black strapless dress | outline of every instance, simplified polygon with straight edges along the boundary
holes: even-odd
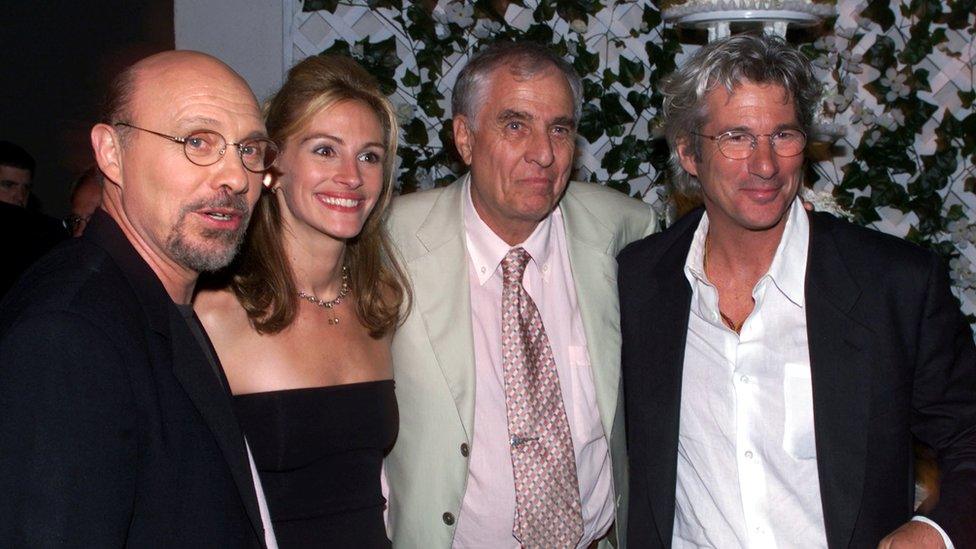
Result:
[[[319,547],[389,548],[383,517],[385,502],[381,492],[380,474],[383,457],[395,440],[398,430],[398,412],[392,379],[327,387],[287,390],[234,396],[235,410],[249,443],[262,483],[280,549]]]

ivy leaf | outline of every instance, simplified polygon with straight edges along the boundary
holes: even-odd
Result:
[[[869,197],[861,196],[854,200],[850,208],[855,217],[855,222],[862,225],[868,225],[881,219],[876,210]]]
[[[596,72],[598,70],[600,61],[598,53],[589,51],[584,41],[580,40],[577,44],[575,58],[573,62],[573,66],[580,75],[584,75]]]
[[[463,170],[463,162],[454,141],[453,124],[453,119],[447,119],[441,124],[441,128],[438,133],[439,138],[442,144],[442,152],[445,163],[451,171],[457,175]]]
[[[551,0],[541,0],[533,13],[534,20],[539,23],[544,23],[550,21],[555,15],[555,7]]]
[[[971,193],[976,193],[976,176],[971,176],[965,179],[964,186],[964,191]]]
[[[912,75],[909,79],[908,84],[916,91],[922,91],[931,92],[931,87],[929,81],[929,71],[921,68],[912,73]]]
[[[619,94],[613,92],[604,94],[600,101],[600,107],[605,125],[611,127],[632,122],[634,119],[626,110],[621,103]]]
[[[629,194],[630,190],[630,184],[626,179],[621,181],[612,181],[608,182],[606,186],[613,189],[617,190],[625,194]]]
[[[435,32],[435,22],[429,13],[416,3],[411,3],[406,12],[406,18],[412,24],[404,25],[409,36],[414,40],[424,42],[428,45],[436,39]]]
[[[632,87],[634,83],[642,81],[644,77],[644,66],[642,62],[630,60],[622,56],[619,59],[619,82],[626,87]]]
[[[867,83],[863,86],[865,90],[873,96],[879,104],[886,104],[885,96],[889,89],[888,87],[882,85],[879,78]]]
[[[357,42],[363,46],[363,56],[360,63],[378,80],[382,93],[390,95],[398,89],[394,76],[395,70],[400,63],[396,47],[396,41],[391,35],[388,39],[378,42],[371,42],[367,39]]]
[[[552,28],[546,24],[541,24],[537,23],[532,25],[525,31],[524,36],[525,40],[537,42],[543,44],[552,44],[554,35]]]
[[[933,193],[912,200],[909,206],[919,219],[918,228],[920,233],[924,235],[930,235],[941,231],[944,223],[942,213],[942,208],[943,200],[939,194]]]
[[[404,86],[409,87],[414,87],[420,85],[420,78],[418,74],[408,69],[407,68],[401,81]]]
[[[633,108],[635,113],[639,114],[650,107],[651,99],[648,94],[632,90],[627,95],[627,101]]]
[[[894,41],[889,36],[878,36],[873,44],[864,54],[863,59],[871,66],[883,73],[888,68],[894,66],[896,61],[894,53],[895,49]]]
[[[427,115],[435,119],[441,118],[445,113],[439,102],[440,99],[443,99],[443,95],[432,82],[430,85],[423,86],[417,96],[417,100],[419,105]]]
[[[949,0],[948,4],[949,10],[948,14],[943,13],[943,16],[940,22],[944,22],[949,28],[957,30],[963,29],[969,26],[969,16],[976,11],[976,0]]]
[[[909,197],[904,188],[899,184],[891,179],[887,172],[881,169],[871,169],[868,173],[872,180],[871,187],[870,202],[873,211],[879,207],[888,205],[899,209],[904,212],[909,210]]]
[[[911,28],[910,37],[898,57],[903,63],[911,65],[917,64],[932,52],[932,48],[937,42],[932,34],[930,34],[929,29],[927,25],[916,25]]]
[[[403,126],[405,142],[421,146],[425,146],[430,142],[426,125],[418,118],[415,118]]]
[[[964,119],[961,122],[964,138],[964,144],[960,152],[966,156],[973,156],[970,162],[976,164],[976,112],[970,114]]]
[[[953,204],[948,210],[946,216],[947,220],[954,221],[962,218],[966,215],[960,204]]]
[[[644,8],[642,16],[642,23],[646,26],[648,30],[658,27],[662,21],[660,12],[649,4],[646,4]]]
[[[323,54],[335,54],[347,56],[351,56],[351,52],[349,43],[344,40],[336,40],[330,47],[320,53]]]
[[[920,99],[916,96],[912,96],[908,98],[903,98],[896,101],[893,106],[899,108],[905,115],[905,123],[904,128],[913,133],[920,133],[925,125],[931,118],[937,110],[936,106]],[[910,136],[905,135],[908,139],[904,146],[907,148],[914,148],[914,143]]]
[[[304,0],[302,8],[302,12],[310,12],[323,10],[330,12],[334,12],[338,5],[339,1],[337,0]]]
[[[556,0],[556,11],[562,19],[568,22],[578,19],[585,21],[588,19],[588,15],[595,14],[605,8],[601,0]]]
[[[957,161],[955,151],[943,151],[930,155],[926,155],[922,157],[924,169],[916,178],[907,185],[907,189],[911,194],[924,197],[938,192],[948,185],[949,181],[957,166]],[[939,208],[941,212],[941,203]]]
[[[919,26],[928,28],[932,22],[941,17],[942,13],[942,7],[941,0],[911,0],[910,6],[911,8],[911,13],[922,25],[916,24],[912,26]]]
[[[604,89],[599,83],[589,78],[583,78],[583,90],[584,102],[588,102],[600,97],[602,97]]]
[[[961,102],[961,106],[965,109],[968,109],[972,107],[974,101],[976,101],[976,88],[967,91],[959,90],[957,93],[959,98]]]
[[[884,31],[889,30],[894,23],[895,19],[894,14],[890,8],[890,4],[889,0],[870,0],[866,8],[862,10],[861,15],[879,24]]]
[[[581,120],[577,129],[578,133],[591,143],[596,141],[599,137],[603,135],[605,124],[599,108],[589,102],[583,105]]]
[[[851,163],[844,167],[843,170],[845,174],[842,180],[841,185],[845,190],[852,189],[864,190],[870,183],[870,182],[866,174],[858,163]]]

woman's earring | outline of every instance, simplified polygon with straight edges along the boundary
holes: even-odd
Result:
[[[262,183],[265,188],[266,189],[273,194],[277,192],[277,185],[274,185],[273,178],[271,173],[266,173],[263,179]]]

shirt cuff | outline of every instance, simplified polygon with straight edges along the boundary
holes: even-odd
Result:
[[[930,519],[924,516],[917,515],[912,517],[912,521],[922,522],[931,526],[940,534],[943,540],[944,544],[947,549],[954,549],[954,545],[948,536],[942,528],[936,523]]]

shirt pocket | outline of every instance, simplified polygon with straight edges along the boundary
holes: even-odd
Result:
[[[784,407],[783,450],[795,459],[800,460],[816,459],[812,390],[811,374],[809,365],[804,363],[786,363],[784,367],[783,389]]]

